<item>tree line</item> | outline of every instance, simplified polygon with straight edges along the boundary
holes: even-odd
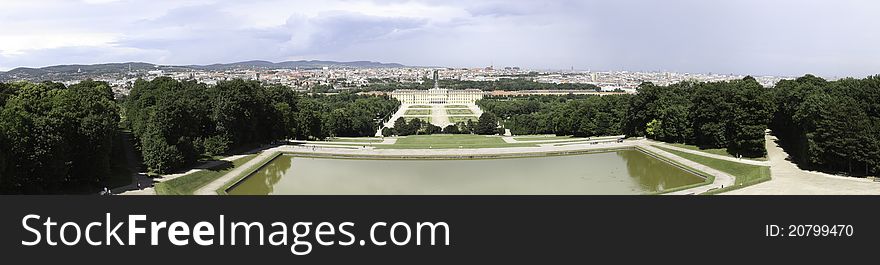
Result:
[[[59,83],[48,82],[38,83],[19,82],[6,84],[0,82],[0,158],[0,193],[46,194],[63,192],[83,186],[98,185],[110,177],[111,159],[125,159],[121,157],[113,157],[111,153],[118,131],[119,111],[108,83],[88,80],[69,86]]]
[[[297,93],[286,87],[241,80],[226,81],[211,86],[197,82],[158,78],[151,81],[136,80],[129,96],[115,99],[108,83],[88,80],[68,86],[60,83],[0,82],[0,193],[58,193],[85,185],[97,185],[106,181],[113,163],[123,158],[112,153],[118,147],[120,130],[131,130],[136,139],[136,146],[149,170],[160,173],[174,171],[204,158],[285,139],[321,139],[338,136],[372,136],[380,124],[401,104],[392,98],[343,93],[331,95]],[[476,121],[462,122],[441,128],[419,120],[396,120],[394,129],[385,128],[383,135],[403,135],[443,133],[499,134],[506,128],[517,134],[550,134],[584,136],[611,135],[646,136],[660,141],[691,144],[707,148],[726,148],[730,153],[751,157],[765,156],[764,131],[770,127],[796,162],[806,167],[858,175],[875,175],[880,169],[880,77],[831,81],[808,75],[797,79],[780,81],[774,88],[763,88],[752,78],[722,82],[686,82],[663,86],[643,83],[635,95],[488,97],[476,103],[486,112]]]
[[[510,129],[512,134],[520,135],[539,134],[571,135],[582,137],[601,135],[614,135],[621,134],[625,116],[631,95],[610,95],[606,96],[584,95],[568,95],[566,96],[526,96],[504,97],[488,97],[477,101],[477,105],[484,111],[500,118],[505,128]]]
[[[876,175],[880,168],[880,76],[873,76],[862,79],[847,78],[835,81],[829,81],[810,75],[793,80],[784,80],[777,83],[773,92],[777,110],[773,116],[770,126],[780,139],[782,144],[796,163],[804,167],[829,171],[846,173],[852,175]]]
[[[443,134],[473,134],[488,135],[505,134],[504,128],[499,127],[498,117],[491,113],[483,113],[476,121],[472,120],[450,124],[442,128],[431,123],[422,120],[418,118],[414,118],[408,121],[402,117],[395,120],[393,128],[385,127],[382,131],[382,136],[397,136],[420,135]]]
[[[770,120],[775,110],[771,90],[763,87],[752,76],[739,80],[716,82],[685,82],[664,86],[659,86],[648,83],[642,84],[630,102],[626,115],[626,122],[623,133],[636,136],[644,136],[666,142],[691,144],[704,148],[725,148],[730,154],[748,157],[762,157],[766,155],[764,136]]]
[[[764,132],[774,110],[769,90],[762,87],[754,78],[747,77],[742,80],[719,82],[684,82],[666,86],[659,86],[649,83],[642,83],[635,95],[581,96],[562,96],[491,97],[476,102],[483,110],[502,118],[504,124],[514,134],[549,134],[582,136],[614,135],[643,136],[662,141],[691,144],[706,148],[727,148],[729,153],[758,158],[767,154],[764,146]]]
[[[284,86],[264,85],[256,81],[235,80],[220,82],[212,86],[192,81],[179,81],[169,78],[158,78],[151,81],[136,80],[129,96],[124,99],[124,123],[132,129],[138,139],[145,165],[155,172],[166,173],[195,162],[202,158],[285,139],[300,139],[305,140],[341,136],[354,137],[375,135],[379,123],[399,106],[399,101],[385,97],[365,96],[348,93],[329,95],[309,95],[296,93]]]

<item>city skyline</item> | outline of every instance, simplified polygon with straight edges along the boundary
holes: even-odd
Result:
[[[878,73],[880,56],[870,51],[880,43],[878,34],[865,34],[879,21],[871,13],[879,4],[868,1],[733,1],[709,4],[698,1],[677,1],[658,3],[647,1],[555,1],[551,2],[513,1],[332,1],[318,3],[297,1],[258,1],[252,4],[233,1],[131,1],[119,0],[57,1],[13,1],[0,2],[0,33],[5,39],[0,45],[0,72],[19,67],[139,61],[167,65],[209,64],[254,60],[280,61],[295,60],[373,61],[418,66],[464,67],[513,66],[535,69],[615,70],[798,76],[809,73],[827,77],[861,77]]]

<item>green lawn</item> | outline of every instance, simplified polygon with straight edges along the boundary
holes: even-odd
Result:
[[[409,109],[408,111],[407,109],[404,115],[431,115],[431,110],[429,109]]]
[[[570,136],[566,136],[546,135],[532,135],[528,136],[514,137],[515,140],[520,141],[530,141],[549,140],[554,140],[571,139],[574,137]],[[580,139],[586,139],[584,138],[577,138]]]
[[[436,149],[478,148],[509,147],[523,147],[527,146],[532,147],[536,145],[530,144],[509,144],[503,141],[501,137],[494,136],[472,135],[415,135],[403,137],[398,139],[394,145],[386,145],[376,146],[376,148],[385,149],[427,149],[429,148]]]
[[[448,115],[472,115],[474,114],[471,110],[467,109],[447,109],[446,111]]]
[[[725,187],[725,189],[713,191],[713,193],[721,192],[759,183],[770,179],[770,169],[766,166],[759,166],[740,163],[703,156],[674,150],[660,146],[656,145],[653,146],[670,153],[695,162],[732,175],[736,178],[734,187]]]
[[[432,106],[426,105],[411,105],[413,106],[409,106],[409,108],[425,108],[429,109],[433,107]]]
[[[464,105],[446,105],[445,108],[468,108],[468,106]]]
[[[235,168],[240,166],[257,156],[256,154],[251,154],[220,166],[209,169],[203,170],[163,182],[157,183],[155,186],[156,193],[160,195],[191,195],[199,188],[224,175]]]
[[[424,122],[428,122],[429,124],[432,120],[431,117],[404,117],[405,121],[408,122],[412,121],[414,119],[419,119],[423,121]]]
[[[678,143],[666,143],[668,144],[677,147],[693,150],[695,150],[707,153],[718,155],[726,156],[735,158],[735,156],[727,152],[726,148],[703,149],[697,146]],[[748,158],[744,157],[744,158],[759,161],[766,161],[767,159],[766,157],[754,158]]]
[[[519,136],[514,138],[515,140],[522,141],[531,141],[552,140],[565,140],[578,141],[589,140],[601,140],[616,139],[620,136],[604,136],[582,137],[565,136],[547,135],[528,135],[526,136]],[[559,142],[565,142],[561,141]]]
[[[474,116],[449,116],[451,117],[447,117],[449,121],[450,122],[454,124],[454,123],[463,122],[467,122],[468,120],[472,120],[475,122],[479,121],[478,120],[478,118]]]
[[[333,138],[328,140],[331,142],[350,142],[365,143],[369,143],[382,142],[383,140],[384,139],[373,137],[358,137],[356,138]]]

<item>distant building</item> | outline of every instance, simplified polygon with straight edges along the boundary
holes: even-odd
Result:
[[[483,98],[483,91],[476,89],[454,90],[439,88],[434,88],[426,90],[412,90],[408,89],[402,90],[396,90],[391,93],[392,98],[399,100],[403,104],[473,104],[478,100]]]
[[[434,74],[434,87],[427,90],[416,90],[408,89],[396,90],[391,93],[392,98],[399,100],[403,104],[473,104],[478,100],[483,98],[483,91],[476,89],[469,89],[459,90],[439,88],[438,79],[438,73],[435,69]]]

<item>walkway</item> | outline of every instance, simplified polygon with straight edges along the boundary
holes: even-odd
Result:
[[[384,127],[393,128],[394,126],[394,122],[398,119],[404,116],[405,111],[408,109],[411,104],[401,104],[398,109],[384,125]]]
[[[507,143],[513,144],[520,143],[545,144],[553,145],[562,144],[578,143],[581,142],[585,143],[598,142],[616,141],[617,139],[624,138],[624,135],[620,135],[616,136],[604,136],[600,137],[578,138],[551,139],[541,140],[516,140],[517,136],[506,136],[501,138]],[[537,137],[532,139],[538,139]]]
[[[111,190],[113,194],[140,195],[156,195],[152,187],[154,182],[154,180],[147,175],[140,166],[140,161],[136,152],[131,144],[127,144],[131,141],[131,134],[125,132],[122,136],[122,141],[126,144],[121,144],[125,149],[126,162],[129,169],[132,170],[132,183],[128,185],[114,188]],[[140,189],[138,188],[138,184],[140,184]]]
[[[788,159],[788,154],[778,145],[776,136],[767,134],[765,144],[767,148],[772,180],[726,193],[723,194],[740,195],[853,195],[880,195],[880,182],[874,182],[867,179],[838,176],[820,172],[802,170]]]

